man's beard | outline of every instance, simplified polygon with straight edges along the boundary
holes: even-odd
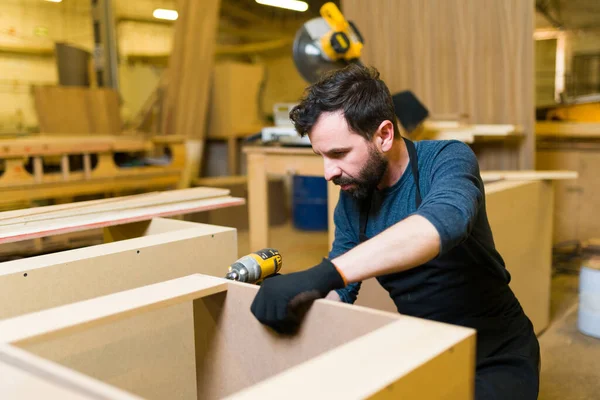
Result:
[[[358,178],[348,177],[339,177],[333,179],[333,183],[340,186],[353,184],[354,186],[346,191],[358,200],[365,200],[376,188],[380,182],[388,167],[388,160],[376,150],[375,146],[369,146],[369,158],[360,171]]]

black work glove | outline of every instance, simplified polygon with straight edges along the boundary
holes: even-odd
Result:
[[[345,284],[344,280],[334,265],[325,257],[322,262],[316,266],[304,271],[289,274],[273,276],[264,280],[251,306],[251,311],[259,321],[280,333],[289,334],[295,332],[299,327],[303,314],[314,300],[325,297],[332,290],[343,288]]]

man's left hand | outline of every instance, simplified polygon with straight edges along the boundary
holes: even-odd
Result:
[[[295,332],[301,323],[302,311],[316,299],[323,298],[332,290],[343,288],[346,284],[334,264],[326,258],[316,266],[304,271],[283,275],[278,275],[264,280],[251,306],[251,311],[259,321],[280,333],[289,334]]]

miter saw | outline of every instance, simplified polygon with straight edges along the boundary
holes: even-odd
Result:
[[[314,18],[306,22],[297,32],[293,45],[293,57],[294,63],[301,76],[310,84],[317,82],[324,73],[341,68],[351,63],[359,63],[363,44],[363,39],[359,31],[351,21],[347,21],[334,3],[328,2],[320,8],[321,17]],[[298,135],[289,119],[289,112],[295,104],[285,103],[274,104],[275,127],[262,128],[262,142],[277,142],[284,145],[305,146],[311,146],[308,137],[303,138]]]

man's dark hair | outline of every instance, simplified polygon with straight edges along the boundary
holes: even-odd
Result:
[[[309,133],[322,112],[342,112],[351,130],[369,140],[383,121],[387,120],[391,121],[394,127],[394,136],[397,140],[400,136],[394,106],[390,92],[386,85],[379,77],[379,73],[375,68],[353,63],[341,69],[335,70],[325,75],[317,82],[307,88],[300,103],[291,110],[290,117],[295,126],[296,131],[302,136]]]

